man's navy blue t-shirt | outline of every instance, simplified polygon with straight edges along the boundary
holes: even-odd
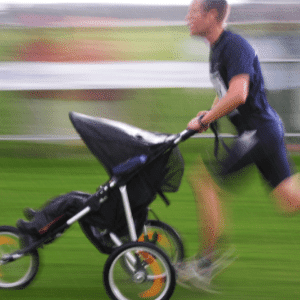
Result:
[[[241,74],[249,74],[250,78],[249,94],[245,104],[241,105],[237,109],[241,115],[243,121],[249,128],[254,129],[266,125],[270,122],[280,122],[279,117],[275,111],[269,104],[266,97],[264,82],[260,65],[257,54],[250,44],[242,37],[229,31],[224,30],[217,42],[212,46],[210,56],[210,72],[211,80],[220,100],[226,93],[229,87],[230,80],[235,76]]]
[[[238,113],[234,116],[239,116],[233,123],[240,134],[245,130],[256,130],[256,136],[260,142],[242,159],[236,161],[236,157],[229,156],[228,160],[230,168],[236,170],[241,169],[249,163],[254,162],[267,182],[274,188],[292,174],[287,157],[284,139],[284,128],[280,118],[273,108],[269,105],[266,96],[263,77],[258,57],[251,45],[242,37],[229,31],[224,31],[216,43],[212,46],[210,56],[210,73],[212,82],[220,99],[226,94],[231,80],[234,76],[242,74],[249,74],[250,78],[249,94],[245,103],[237,108]],[[224,174],[229,173],[228,169],[224,169]]]

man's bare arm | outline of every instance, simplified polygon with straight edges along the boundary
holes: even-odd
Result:
[[[228,114],[238,107],[246,102],[249,93],[250,77],[248,74],[241,74],[232,78],[230,82],[228,91],[224,97],[219,101],[217,101],[217,97],[215,98],[211,111],[205,112],[204,116],[201,121],[201,125],[197,117],[191,120],[188,125],[188,128],[194,130],[201,132],[206,131],[211,123]]]
[[[219,98],[216,94],[216,96],[213,102],[211,109],[215,107],[215,105],[219,102]]]
[[[241,105],[245,103],[249,93],[250,77],[248,74],[241,74],[232,78],[229,84],[229,88],[226,94],[220,101],[216,101],[217,97],[214,101],[212,108],[205,116],[202,120],[202,124],[209,124],[224,116],[228,114]]]

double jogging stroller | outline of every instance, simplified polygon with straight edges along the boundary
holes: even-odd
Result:
[[[52,242],[74,223],[78,221],[83,231],[88,238],[97,248],[101,252],[109,255],[104,267],[104,285],[107,293],[111,299],[169,299],[173,293],[176,281],[173,264],[183,259],[184,255],[183,245],[179,235],[172,227],[160,221],[154,212],[155,220],[149,220],[150,204],[158,195],[168,204],[164,193],[177,191],[181,182],[184,168],[183,160],[177,145],[194,134],[194,131],[186,130],[178,134],[173,135],[149,132],[123,123],[101,118],[96,118],[77,113],[71,111],[70,119],[79,134],[92,153],[100,160],[110,177],[108,181],[99,187],[96,193],[91,195],[79,192],[74,192],[64,195],[68,198],[81,198],[83,205],[52,229],[47,231],[41,238],[24,247],[20,247],[20,232],[17,228],[9,226],[0,226],[0,289],[21,289],[27,287],[37,274],[39,267],[39,259],[38,248]],[[60,195],[60,202],[63,203],[65,197]]]

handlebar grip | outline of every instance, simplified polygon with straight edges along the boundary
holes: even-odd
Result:
[[[186,140],[191,137],[197,133],[198,133],[198,131],[190,129],[187,128],[187,129],[180,133],[179,137],[175,140],[175,144],[177,144],[181,142]],[[200,121],[204,116],[205,115],[201,115],[198,120]]]
[[[192,136],[197,133],[197,131],[188,129],[185,130],[178,135],[174,142],[174,145],[176,145],[180,143],[181,142],[186,140]]]
[[[183,133],[181,139],[181,141],[184,141],[191,137],[197,133],[197,131],[189,129],[186,129]]]

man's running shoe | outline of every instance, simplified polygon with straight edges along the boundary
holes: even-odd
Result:
[[[218,256],[216,258],[212,266],[212,278],[216,277],[217,275],[228,267],[238,258],[235,247],[233,246],[232,246]]]
[[[196,259],[193,257],[188,260],[178,263],[175,266],[177,277],[177,283],[183,287],[189,289],[195,288],[203,290],[210,291],[211,289],[212,271],[212,263],[208,260],[202,258],[200,259]]]
[[[232,247],[222,254],[216,260],[212,262],[208,259],[204,257],[200,258],[200,259],[195,256],[182,262],[177,263],[174,267],[176,271],[177,277],[177,283],[182,286],[189,289],[195,288],[214,293],[218,292],[215,287],[213,287],[211,282],[213,278],[219,274],[223,270],[229,266],[236,258],[235,249]]]

